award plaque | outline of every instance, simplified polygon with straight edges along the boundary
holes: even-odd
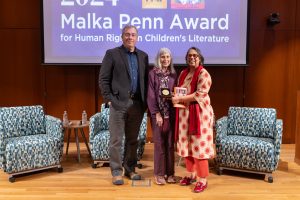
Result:
[[[164,98],[171,98],[172,96],[169,88],[161,88],[161,96]]]

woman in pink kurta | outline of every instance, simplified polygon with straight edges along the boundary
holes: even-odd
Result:
[[[180,182],[180,185],[190,185],[197,178],[197,182],[194,189],[194,192],[201,192],[207,188],[207,177],[209,174],[208,159],[213,158],[214,157],[213,136],[213,118],[214,116],[208,93],[212,83],[210,75],[202,66],[204,59],[199,49],[195,47],[191,47],[187,52],[186,56],[186,60],[188,67],[181,72],[178,81],[178,87],[183,87],[187,89],[187,96],[176,96],[172,98],[174,104],[180,103],[185,105],[185,108],[177,108],[176,118],[175,137],[177,144],[177,154],[180,156],[185,158],[186,166],[188,175],[183,178]]]

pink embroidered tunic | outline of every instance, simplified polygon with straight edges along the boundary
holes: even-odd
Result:
[[[210,103],[210,98],[208,94],[210,88],[212,83],[211,78],[207,70],[203,68],[200,73],[198,77],[197,89],[196,91],[195,98],[200,107],[200,121],[201,135],[192,135],[188,134],[189,124],[189,108],[179,108],[179,117],[178,138],[176,151],[179,156],[184,157],[190,156],[199,159],[208,159],[214,157],[213,134],[213,125],[214,115],[212,107]],[[186,87],[189,95],[191,88],[190,84],[192,80],[193,73],[188,73],[181,87]]]

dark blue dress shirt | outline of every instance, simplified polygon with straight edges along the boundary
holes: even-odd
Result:
[[[139,81],[138,68],[138,64],[137,55],[135,51],[133,52],[129,52],[131,51],[126,50],[128,61],[130,71],[131,83],[131,94],[135,94],[139,92],[138,90],[139,86]]]

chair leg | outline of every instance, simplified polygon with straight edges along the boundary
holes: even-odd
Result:
[[[273,183],[273,179],[272,174],[266,174],[265,177],[265,181],[266,179],[269,183]]]
[[[63,169],[60,165],[57,169],[58,174],[59,173],[62,173],[63,171]]]
[[[92,163],[91,166],[94,170],[95,169],[97,168],[97,163]]]
[[[67,144],[66,151],[66,155],[68,155],[68,152],[70,140],[71,129],[67,129],[68,136],[67,137]]]
[[[136,166],[137,168],[142,169],[143,165],[141,163],[137,163]]]
[[[89,145],[85,136],[84,132],[82,128],[80,128],[80,130],[82,137],[84,140],[86,146],[89,154],[90,156],[91,159],[92,157],[91,152],[89,146]]]
[[[224,170],[220,167],[216,167],[216,170],[218,175],[222,175],[223,171]]]
[[[77,156],[78,162],[81,162],[80,155],[80,146],[78,136],[78,130],[76,127],[74,130],[75,134],[75,138],[77,149]]]
[[[13,176],[9,176],[9,180],[8,178],[9,182],[13,183],[14,181],[15,183],[15,177]]]
[[[92,168],[95,169],[99,166],[100,167],[105,166],[103,165],[107,162],[103,161],[93,161],[93,163],[91,165]]]

